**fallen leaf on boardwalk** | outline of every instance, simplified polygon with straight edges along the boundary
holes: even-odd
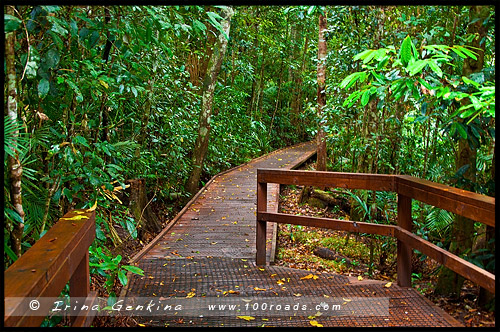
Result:
[[[310,274],[308,275],[307,275],[303,277],[300,278],[300,280],[314,279],[314,280],[320,278],[316,275]]]
[[[323,325],[314,320],[312,320],[308,323],[311,323],[309,324],[315,327],[323,327]]]
[[[212,242],[209,244],[214,245],[218,243],[219,242]]]
[[[360,281],[364,279],[363,278],[362,276],[358,276],[358,280]]]
[[[248,321],[254,320],[255,318],[256,317],[248,316],[237,316],[237,318],[242,319]]]
[[[384,287],[388,288],[392,286],[392,282],[389,282],[385,284]]]
[[[257,287],[254,287],[254,290],[259,291],[266,291],[266,289]]]
[[[146,325],[139,323],[138,322],[138,326],[143,327],[147,326]]]
[[[321,316],[323,314],[319,311],[318,311],[313,315],[311,315],[307,317],[308,319],[312,320],[316,319],[316,318]]]
[[[303,295],[300,293],[294,293],[296,294],[292,294],[297,297],[299,297]]]
[[[285,283],[281,280],[278,280],[277,283],[279,285],[281,285]]]
[[[351,302],[353,300],[344,298],[342,299],[347,302]]]
[[[240,292],[239,291],[229,290],[228,293],[231,294],[240,294]]]
[[[186,297],[187,298],[191,298],[195,296],[195,292],[189,292]]]
[[[263,268],[257,268],[261,271],[265,271],[265,269]]]

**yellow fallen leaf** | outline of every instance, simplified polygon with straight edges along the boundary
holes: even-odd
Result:
[[[277,283],[279,285],[281,285],[285,283],[281,280],[278,280]]]
[[[362,276],[358,276],[358,280],[360,281],[364,279],[363,278]]]
[[[351,299],[347,299],[343,298],[343,300],[347,302],[351,302],[352,300]]]
[[[259,291],[266,291],[266,289],[257,287],[254,287],[254,290]]]
[[[392,282],[389,282],[385,284],[384,287],[388,288],[392,286]]]
[[[323,327],[323,325],[314,320],[312,320],[308,323],[311,323],[309,324],[315,327]]]
[[[256,317],[248,316],[237,316],[237,318],[242,319],[248,321],[254,320],[255,318]]]
[[[265,269],[263,268],[257,268],[261,271],[265,271]]]
[[[143,327],[147,326],[146,325],[139,323],[138,322],[138,326]]]
[[[187,298],[191,298],[195,296],[195,292],[189,292],[186,297]]]
[[[320,278],[316,275],[310,274],[308,275],[307,275],[303,277],[300,278],[301,280],[314,279],[314,280]]]

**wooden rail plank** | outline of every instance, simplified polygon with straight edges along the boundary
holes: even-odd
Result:
[[[413,248],[432,258],[438,262],[475,283],[483,287],[489,291],[495,294],[495,275],[439,247],[425,240],[410,232],[399,227],[397,227],[395,231],[395,236],[400,240],[409,245]]]
[[[495,227],[495,198],[463,190],[449,186],[409,176],[404,175],[402,176],[396,176],[396,192],[423,202],[469,218],[473,220],[481,222],[490,226]]]
[[[260,183],[274,183],[300,185],[322,187],[326,186],[331,187],[350,189],[363,189],[381,191],[394,191],[394,177],[391,175],[369,174],[363,173],[350,173],[328,172],[313,171],[291,170],[263,169],[258,169],[257,181]]]
[[[396,226],[392,225],[386,225],[362,222],[334,219],[313,217],[292,215],[280,213],[262,212],[257,212],[257,221],[264,221],[280,223],[302,225],[307,226],[318,227],[353,232],[375,234],[394,237],[394,230]]]
[[[8,298],[22,298],[57,297],[73,274],[81,264],[82,260],[88,253],[88,249],[95,237],[95,212],[85,212],[85,210],[72,210],[57,222],[51,229],[4,272],[4,281],[5,311],[4,322],[5,326],[32,326],[39,325],[45,317],[37,316],[11,316],[16,311],[19,303],[11,302]],[[70,219],[74,217],[81,219]]]

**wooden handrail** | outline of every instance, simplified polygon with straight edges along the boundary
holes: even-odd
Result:
[[[22,306],[19,298],[28,299],[57,298],[69,280],[70,284],[70,297],[88,298],[92,300],[96,298],[96,292],[90,292],[89,269],[89,248],[95,237],[95,211],[73,210],[66,214],[40,239],[4,272],[4,285],[5,307],[4,326],[39,326],[46,316],[37,315],[33,316],[33,312],[26,306]],[[72,326],[89,326],[92,320],[91,316],[81,315],[77,312],[72,312]]]
[[[257,212],[256,265],[262,265],[266,263],[265,243],[266,223],[271,222],[304,225],[354,232],[377,234],[397,238],[397,265],[398,285],[405,287],[411,287],[411,257],[412,249],[416,249],[457,273],[478,284],[494,294],[495,290],[495,275],[423,239],[412,233],[413,222],[411,216],[412,198],[483,223],[490,226],[495,227],[495,198],[404,175],[391,175],[306,171],[293,171],[273,169],[257,169]],[[267,183],[272,183],[371,190],[378,191],[390,191],[398,193],[398,225],[384,225],[362,222],[290,215],[281,213],[267,213]]]

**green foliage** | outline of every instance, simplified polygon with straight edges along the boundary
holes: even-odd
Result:
[[[96,248],[92,247],[90,249],[91,258],[90,261],[91,273],[97,273],[107,278],[106,279],[105,286],[107,291],[111,293],[116,277],[123,286],[127,285],[128,281],[126,274],[127,271],[143,276],[143,270],[138,267],[129,265],[121,265],[122,256],[118,255],[113,258],[108,254],[104,253],[101,247]]]

